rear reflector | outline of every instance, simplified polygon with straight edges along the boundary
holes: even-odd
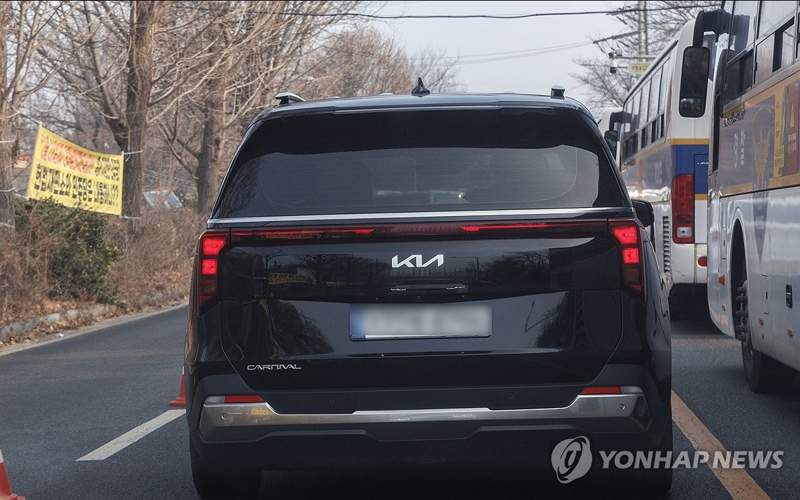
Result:
[[[673,177],[671,197],[672,215],[673,239],[675,243],[694,243],[694,174],[684,174]]]
[[[612,395],[621,394],[622,390],[620,386],[595,386],[593,387],[587,387],[583,389],[580,393],[580,395]]]
[[[707,267],[707,256],[702,256],[698,258],[698,265],[701,267]]]
[[[265,402],[261,396],[253,394],[254,395],[226,395],[223,400],[225,404],[250,403],[261,403]]]

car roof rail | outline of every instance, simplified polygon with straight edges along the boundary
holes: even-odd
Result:
[[[294,103],[305,102],[305,99],[295,94],[288,92],[282,92],[275,95],[275,99],[279,100],[279,106],[288,105]]]

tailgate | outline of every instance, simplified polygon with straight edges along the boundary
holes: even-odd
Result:
[[[320,230],[313,229],[232,231],[230,244],[220,259],[220,293],[224,350],[231,363],[250,386],[257,390],[288,388],[343,388],[568,384],[590,382],[599,372],[615,348],[621,334],[621,278],[618,247],[604,220],[577,224],[520,223],[446,226],[441,224]]]

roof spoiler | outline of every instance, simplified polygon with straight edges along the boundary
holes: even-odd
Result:
[[[699,47],[703,45],[703,37],[705,32],[712,32],[718,35],[725,33],[729,33],[731,24],[735,16],[722,9],[717,9],[709,11],[702,11],[698,13],[695,21],[692,46]]]
[[[305,99],[295,94],[288,92],[282,92],[277,94],[274,98],[279,101],[279,106],[283,106],[288,105],[292,103],[296,103],[305,102]]]

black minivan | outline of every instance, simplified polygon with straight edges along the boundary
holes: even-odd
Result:
[[[324,468],[433,467],[521,470],[547,481],[578,484],[609,479],[617,486],[638,486],[657,493],[670,489],[670,470],[605,467],[597,452],[623,450],[662,453],[672,450],[670,329],[667,302],[646,227],[653,223],[651,206],[629,200],[610,151],[588,111],[579,102],[562,96],[494,95],[397,95],[302,102],[290,99],[254,119],[234,157],[199,245],[193,280],[185,359],[191,462],[196,487],[203,497],[253,493],[259,488],[262,470]]]

